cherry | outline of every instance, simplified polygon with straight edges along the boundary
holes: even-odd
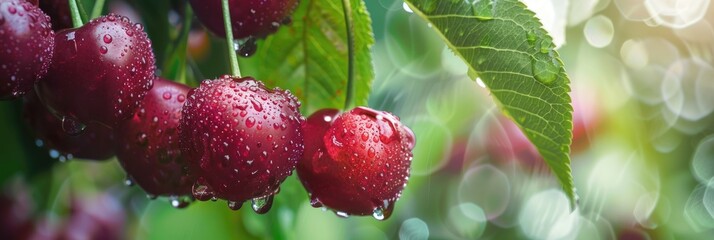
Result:
[[[36,143],[49,149],[52,157],[64,160],[75,158],[101,160],[107,159],[114,155],[114,138],[110,129],[100,124],[94,123],[90,123],[82,133],[76,136],[67,134],[63,127],[63,122],[50,112],[40,101],[34,91],[24,97],[24,117],[30,128],[34,131],[37,138]]]
[[[53,29],[60,30],[69,28],[73,28],[68,0],[39,0],[39,7],[46,13],[50,16],[52,24]]]
[[[358,107],[342,114],[334,109],[323,109],[310,116],[304,127],[306,147],[304,156],[297,166],[298,176],[311,197],[311,205],[315,207],[328,207],[340,216],[357,215],[372,215],[381,221],[389,217],[393,209],[395,201],[399,198],[407,182],[415,139],[411,130],[400,123],[397,117],[387,112],[378,111],[364,107]]]
[[[24,0],[0,0],[0,100],[15,99],[29,92],[37,80],[45,76],[49,67],[54,47],[54,33],[51,28],[49,17],[43,13],[40,9]]]
[[[289,16],[297,6],[299,0],[229,0],[229,5],[231,16],[234,38],[240,39],[250,37],[256,37],[261,38],[276,31],[279,26],[288,20]],[[190,3],[198,19],[212,32],[221,37],[225,37],[225,29],[222,14],[221,0],[190,0]]]
[[[144,97],[151,88],[155,70],[155,62],[149,39],[140,24],[133,24],[127,17],[111,14],[93,20],[79,28],[62,30],[55,36],[56,50],[47,77],[38,83],[39,94],[46,104],[60,115],[72,120],[79,126],[94,121],[113,127],[123,120],[130,118]]]
[[[182,153],[187,157],[190,172],[199,178],[193,188],[193,194],[196,199],[204,201],[213,198],[226,199],[232,209],[238,209],[244,201],[252,199],[254,211],[264,213],[269,209],[272,202],[272,196],[278,192],[280,183],[292,172],[303,152],[303,135],[301,126],[305,120],[299,113],[300,102],[288,91],[283,91],[277,88],[270,90],[261,82],[250,77],[240,78],[223,76],[218,79],[203,81],[199,87],[190,91],[185,105],[180,125],[180,137]]]
[[[182,84],[157,78],[152,88],[144,99],[132,118],[125,121],[119,125],[115,132],[118,143],[117,155],[120,163],[129,176],[150,195],[156,196],[160,195],[174,197],[191,194],[191,188],[193,183],[186,174],[186,164],[180,150],[178,129],[182,108],[190,88]]]

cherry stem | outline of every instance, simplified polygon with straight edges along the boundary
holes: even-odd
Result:
[[[232,26],[229,7],[229,0],[222,0],[222,6],[223,16],[225,28],[226,41],[228,50],[228,57],[229,55],[231,74],[235,77],[241,77],[240,69],[238,63],[237,56],[234,43],[233,35]]]
[[[78,0],[67,0],[69,1],[69,5],[71,16],[73,27],[76,28],[81,27],[83,24],[78,5]]]
[[[184,20],[182,29],[179,37],[183,38],[182,44],[178,50],[186,53],[188,45],[188,40],[190,33],[193,15],[192,9],[187,2],[184,6]],[[183,54],[184,58],[182,60],[181,68],[182,68],[180,72],[177,80],[179,83],[186,84],[187,67],[186,60],[188,54]]]
[[[354,64],[355,60],[354,47],[354,28],[353,23],[352,10],[350,0],[342,0],[343,9],[346,29],[347,35],[348,57],[348,74],[346,94],[344,109],[346,111],[350,110],[354,104]]]
[[[90,15],[92,19],[99,17],[101,15],[103,8],[105,4],[105,0],[96,0],[92,10],[91,15]]]

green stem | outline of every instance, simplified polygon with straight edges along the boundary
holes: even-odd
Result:
[[[184,18],[183,27],[181,31],[180,38],[183,40],[182,45],[178,50],[183,52],[183,57],[184,55],[183,61],[181,64],[181,70],[178,77],[177,81],[181,83],[186,84],[187,67],[186,60],[188,56],[187,50],[188,48],[188,40],[190,33],[193,15],[192,8],[188,5],[188,1],[184,6]]]
[[[354,49],[354,28],[353,23],[352,10],[350,0],[342,0],[343,9],[344,13],[346,30],[347,34],[348,56],[348,71],[347,88],[344,109],[346,111],[350,110],[354,104],[354,64],[355,60]]]
[[[72,21],[73,27],[76,28],[80,27],[84,24],[83,23],[79,10],[77,0],[67,0],[69,1],[69,5]]]
[[[105,4],[105,0],[96,0],[91,13],[91,18],[93,19],[98,17],[101,15],[103,8]]]
[[[230,63],[231,73],[234,77],[241,77],[240,69],[238,64],[237,55],[235,50],[234,43],[232,27],[228,0],[222,0],[222,8],[225,28],[227,48],[229,56]]]
[[[83,22],[85,23],[89,21],[87,13],[84,7],[84,5],[81,0],[76,0],[78,9],[79,9],[80,16]]]

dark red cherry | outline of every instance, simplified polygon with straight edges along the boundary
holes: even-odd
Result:
[[[271,33],[275,32],[278,28],[289,16],[297,6],[299,0],[229,0],[229,5],[231,16],[234,38],[240,39],[252,36],[260,38],[264,37]],[[225,29],[222,14],[221,0],[190,0],[191,5],[198,19],[212,32],[221,37],[225,37]]]
[[[114,138],[110,129],[103,125],[95,123],[88,124],[84,130],[78,135],[74,136],[67,133],[68,129],[62,129],[68,127],[62,120],[51,113],[40,101],[34,91],[25,96],[24,109],[24,117],[29,126],[34,132],[37,139],[37,145],[47,148],[53,158],[57,158],[61,160],[68,160],[74,158],[97,160],[104,160],[114,156]]]
[[[183,110],[183,116],[180,126],[180,137],[182,149],[189,163],[190,172],[199,178],[193,189],[195,199],[206,200],[214,197],[228,200],[231,208],[236,209],[246,200],[253,200],[253,209],[260,213],[267,212],[272,201],[272,196],[278,192],[279,186],[293,170],[304,149],[302,127],[304,120],[299,111],[300,103],[290,92],[277,89],[266,89],[262,82],[249,77],[239,79],[224,75],[220,79],[203,81],[199,88],[191,90]]]
[[[39,7],[46,13],[50,16],[52,24],[52,28],[58,31],[63,29],[72,28],[73,26],[69,6],[69,0],[39,0]]]
[[[55,36],[56,50],[47,77],[38,83],[39,94],[46,104],[59,115],[75,121],[79,126],[94,121],[113,127],[123,120],[130,118],[152,85],[155,69],[155,64],[150,42],[141,25],[132,23],[127,17],[110,14],[93,20],[79,28],[62,30]]]
[[[415,137],[410,129],[400,123],[397,117],[387,112],[378,111],[364,107],[358,107],[341,115],[336,109],[320,110],[309,117],[304,127],[306,148],[304,156],[297,166],[298,175],[310,196],[313,207],[328,207],[341,216],[358,215],[371,215],[380,220],[388,218],[408,179]]]
[[[42,12],[39,8],[24,0],[0,0],[0,100],[15,99],[29,92],[37,80],[45,76],[49,67],[55,45],[54,40],[55,35],[51,28],[50,18]]]
[[[129,176],[150,195],[159,196],[177,196],[190,195],[193,182],[187,175],[186,164],[180,150],[178,129],[182,108],[190,88],[182,84],[157,78],[152,88],[144,99],[132,118],[123,122],[115,130],[118,144],[117,153],[118,160]]]

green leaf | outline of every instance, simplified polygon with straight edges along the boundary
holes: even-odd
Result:
[[[327,1],[307,0],[302,2],[293,16],[293,24],[282,26],[277,33],[258,43],[258,50],[255,55],[247,59],[241,59],[241,68],[245,76],[252,76],[263,81],[270,86],[278,86],[291,90],[303,103],[303,112],[309,113],[322,108],[335,108],[340,109],[344,106],[348,67],[346,31],[342,6],[340,1]],[[361,0],[351,0],[353,10],[355,45],[355,105],[366,105],[374,75],[370,48],[374,42],[371,26],[371,21],[365,5]]]
[[[431,24],[443,38],[449,47],[469,65],[470,75],[480,77],[489,89],[504,113],[511,117],[535,146],[559,180],[566,194],[571,201],[571,207],[576,207],[577,197],[571,173],[569,153],[572,139],[572,110],[568,77],[550,36],[543,30],[539,21],[525,5],[516,0],[476,0],[472,1],[454,0],[405,0],[413,11]]]

